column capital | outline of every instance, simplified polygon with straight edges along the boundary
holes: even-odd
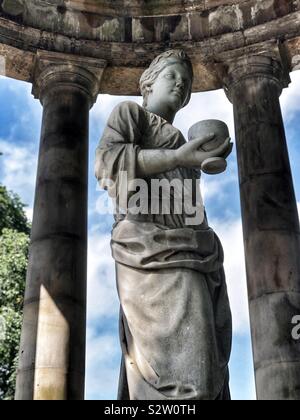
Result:
[[[90,99],[90,106],[92,107],[96,100],[100,90],[100,85],[103,74],[107,64],[105,60],[53,52],[38,51],[35,60],[35,66],[33,80],[33,88],[32,92],[35,98],[40,100],[43,103],[44,96],[50,89],[62,87],[71,87],[76,88],[84,92]]]
[[[273,82],[277,87],[279,97],[284,87],[285,88],[291,83],[289,72],[286,67],[280,59],[278,60],[266,55],[251,55],[249,56],[245,56],[239,57],[234,60],[227,62],[227,73],[224,79],[224,89],[230,101],[231,101],[233,91],[235,87],[246,80],[261,79],[267,79]]]

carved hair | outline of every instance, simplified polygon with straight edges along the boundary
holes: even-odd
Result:
[[[187,54],[182,50],[170,50],[163,53],[157,57],[155,59],[145,71],[142,75],[140,81],[140,90],[142,95],[144,99],[144,107],[147,106],[147,102],[148,96],[152,86],[155,82],[160,73],[168,66],[173,64],[178,61],[185,64],[190,72],[191,80],[193,82],[194,75],[191,61]],[[183,107],[189,103],[191,95],[191,89],[187,99],[183,105]]]

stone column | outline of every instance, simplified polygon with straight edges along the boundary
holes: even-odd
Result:
[[[85,367],[86,310],[87,242],[88,157],[89,111],[97,97],[105,63],[98,60],[53,53],[39,52],[36,59],[36,68],[33,83],[33,94],[40,99],[43,106],[43,116],[31,240],[29,265],[27,277],[24,312],[16,395],[16,400],[80,400],[84,398]]]
[[[279,99],[283,87],[288,86],[289,78],[279,62],[266,56],[254,56],[240,59],[230,65],[227,86],[228,93],[234,107],[242,214],[252,335],[258,399],[266,400],[300,399],[300,342],[292,339],[292,318],[300,313],[300,251],[299,220]]]

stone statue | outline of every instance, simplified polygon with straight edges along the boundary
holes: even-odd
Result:
[[[158,56],[140,78],[140,86],[144,101],[143,108],[133,102],[123,102],[115,108],[111,115],[96,153],[96,176],[103,188],[107,189],[115,204],[115,221],[112,234],[112,253],[116,263],[117,286],[121,305],[120,331],[124,365],[123,381],[126,377],[130,400],[230,400],[228,364],[231,350],[232,324],[223,265],[223,251],[219,239],[209,226],[201,200],[193,198],[193,204],[198,204],[203,213],[195,224],[188,206],[177,212],[178,200],[173,200],[168,212],[163,212],[165,197],[162,190],[149,198],[145,210],[145,201],[139,212],[135,210],[132,187],[137,185],[136,180],[142,180],[138,186],[148,193],[153,190],[153,180],[171,184],[175,180],[186,190],[185,181],[190,180],[192,198],[198,195],[201,164],[211,158],[226,159],[233,149],[229,138],[212,150],[206,151],[201,147],[214,139],[214,133],[186,142],[181,132],[172,125],[176,113],[190,102],[193,79],[193,68],[188,56],[182,51],[172,50]],[[154,201],[158,202],[160,211],[151,211]],[[173,188],[170,195],[172,199],[176,195]]]

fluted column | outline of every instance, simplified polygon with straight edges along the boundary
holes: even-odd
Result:
[[[88,161],[89,110],[96,100],[105,63],[98,60],[53,53],[41,52],[37,54],[33,91],[36,98],[40,99],[43,106],[43,116],[32,228],[30,254],[25,298],[24,315],[17,382],[16,400],[79,400],[84,398],[86,317],[87,237]]]
[[[299,220],[279,99],[283,87],[288,87],[289,77],[279,62],[267,56],[254,56],[239,59],[230,65],[227,83],[227,92],[233,104],[236,134],[242,214],[251,324],[258,399],[300,399],[300,343],[292,339],[292,318],[300,313],[300,251]]]

